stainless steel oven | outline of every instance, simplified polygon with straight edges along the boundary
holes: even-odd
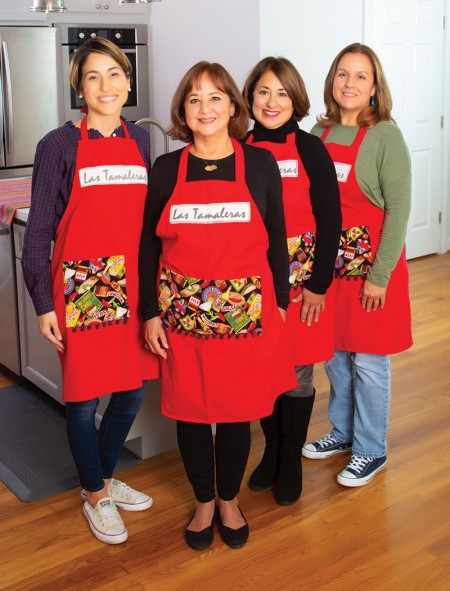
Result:
[[[69,83],[69,63],[74,50],[88,38],[98,36],[106,38],[113,42],[123,50],[133,66],[133,81],[127,102],[124,107],[122,113],[127,120],[136,121],[149,116],[150,109],[149,100],[149,70],[148,47],[148,30],[147,25],[122,25],[118,26],[91,24],[57,24],[56,26],[61,29],[64,96],[64,106],[65,120],[76,120],[80,118],[80,109],[84,106]]]

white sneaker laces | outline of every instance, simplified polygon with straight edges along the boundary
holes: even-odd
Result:
[[[114,503],[108,499],[100,501],[95,509],[97,513],[98,517],[105,529],[113,528],[122,524],[122,521],[119,515],[116,507]]]
[[[332,434],[328,434],[319,439],[315,442],[319,445],[320,448],[325,448],[335,444],[339,442],[335,439],[335,438],[330,435]]]
[[[114,492],[114,495],[124,500],[133,500],[135,497],[135,491],[129,486],[127,484],[115,479],[113,479],[108,488],[108,491]]]
[[[370,458],[358,456],[352,456],[352,457],[346,469],[351,469],[360,474],[363,470],[369,463],[373,461],[373,458]]]

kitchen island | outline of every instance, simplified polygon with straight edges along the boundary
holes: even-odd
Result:
[[[9,321],[14,323],[9,331],[1,330],[0,350],[11,350],[11,339],[13,334],[17,333],[17,345],[19,363],[12,367],[4,364],[17,374],[23,376],[41,389],[44,395],[49,395],[62,404],[61,382],[61,371],[58,356],[54,348],[39,332],[37,319],[31,299],[25,287],[21,265],[21,254],[29,207],[18,207],[13,214],[12,225],[3,224],[2,228],[9,230],[6,237],[11,251],[5,259],[4,266],[10,265],[8,272],[12,279],[7,299],[3,289],[0,293],[0,310],[5,309],[7,303]],[[159,410],[159,401],[160,395],[159,380],[149,381],[146,399],[135,421],[127,439],[126,447],[143,459],[176,447],[176,439],[175,422],[162,416]],[[108,396],[102,397],[97,412],[98,423],[106,406]],[[24,191],[24,205],[28,202]]]

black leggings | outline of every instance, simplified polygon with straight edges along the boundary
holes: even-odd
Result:
[[[216,471],[217,492],[220,499],[228,501],[233,499],[238,494],[248,459],[251,439],[250,422],[228,423],[217,423],[216,428],[216,435],[214,441],[211,424],[195,423],[177,421],[177,430],[178,444],[187,475],[192,486],[197,500],[204,503],[211,501],[215,498],[214,466]]]

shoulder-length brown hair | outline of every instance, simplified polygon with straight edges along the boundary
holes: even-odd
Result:
[[[131,76],[133,68],[127,56],[120,48],[110,41],[102,37],[95,37],[87,40],[74,51],[70,64],[69,71],[69,78],[72,86],[76,92],[80,92],[82,87],[82,69],[87,59],[91,53],[97,53],[105,55],[116,61],[125,74],[127,79],[132,82]]]
[[[243,91],[243,96],[251,117],[254,119],[252,112],[254,90],[258,82],[267,70],[271,70],[280,81],[284,89],[287,93],[293,104],[293,119],[298,122],[309,114],[310,103],[305,84],[300,74],[294,65],[286,58],[269,56],[259,61],[251,71],[245,83]]]
[[[171,107],[171,119],[172,123],[168,132],[171,137],[186,142],[190,142],[193,138],[192,131],[187,125],[185,119],[185,102],[188,95],[198,84],[200,79],[203,74],[207,74],[213,83],[218,89],[229,97],[231,102],[235,108],[235,113],[230,119],[228,126],[228,131],[230,136],[236,139],[240,139],[244,137],[248,129],[249,118],[246,106],[236,84],[231,76],[223,66],[217,63],[212,63],[205,61],[201,61],[190,68],[186,73],[180,82],[173,97]]]
[[[382,121],[390,121],[395,122],[391,114],[392,106],[392,99],[388,84],[380,61],[377,55],[371,48],[366,45],[358,43],[353,43],[340,51],[333,61],[329,71],[325,80],[324,89],[324,102],[326,109],[326,113],[317,117],[317,122],[325,128],[340,122],[340,115],[339,106],[333,97],[333,83],[340,60],[348,53],[361,53],[368,57],[371,63],[373,69],[375,90],[374,101],[374,105],[369,105],[358,114],[357,122],[360,127],[371,127]]]

